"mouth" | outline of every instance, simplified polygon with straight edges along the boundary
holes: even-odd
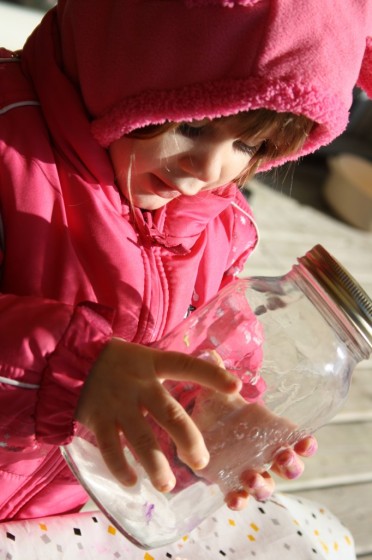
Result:
[[[180,191],[164,182],[164,181],[157,176],[156,175],[152,175],[155,185],[154,193],[162,198],[171,199],[180,196]]]

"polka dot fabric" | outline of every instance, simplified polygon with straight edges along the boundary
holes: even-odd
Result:
[[[350,533],[325,507],[301,498],[278,494],[262,504],[251,500],[244,512],[236,512],[223,508],[192,532],[173,544],[151,551],[143,551],[132,544],[99,512],[90,512],[35,520],[4,523],[0,526],[0,560],[91,560],[102,558],[110,560],[247,560],[253,559],[272,560],[355,560],[354,542]]]

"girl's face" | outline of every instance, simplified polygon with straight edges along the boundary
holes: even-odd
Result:
[[[212,120],[207,119],[180,124],[177,128],[172,128],[152,138],[138,138],[124,137],[112,143],[109,150],[119,188],[127,199],[135,206],[147,210],[156,210],[180,195],[192,196],[202,191],[215,189],[231,182],[245,170],[254,154],[263,142],[263,138],[253,137],[248,139],[245,132],[243,136],[241,120],[237,116]]]

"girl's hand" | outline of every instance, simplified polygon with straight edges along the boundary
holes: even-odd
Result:
[[[225,395],[206,389],[201,389],[197,396],[192,414],[193,419],[201,431],[210,452],[210,463],[197,474],[218,484],[225,493],[225,501],[229,508],[239,510],[244,508],[250,495],[259,501],[268,499],[275,490],[275,483],[268,471],[262,469],[262,464],[271,463],[271,457],[275,456],[270,470],[282,478],[291,479],[299,478],[304,470],[304,464],[298,456],[309,457],[317,452],[317,440],[312,436],[307,436],[296,442],[296,426],[284,418],[277,417],[262,404],[246,402],[239,394]],[[223,367],[223,362],[217,351],[210,351],[210,361]],[[248,463],[253,467],[249,470],[243,470],[240,465]],[[288,445],[283,450],[283,442],[287,441]]]
[[[176,481],[168,462],[159,445],[149,423],[145,417],[147,413],[167,432],[176,445],[178,457],[193,470],[197,470],[205,466],[209,460],[209,454],[200,431],[183,408],[162,385],[163,380],[168,379],[193,382],[225,394],[237,393],[242,385],[236,377],[217,365],[181,353],[160,351],[114,338],[106,346],[93,367],[83,388],[76,412],[76,419],[93,432],[104,460],[113,475],[125,485],[133,485],[136,481],[136,473],[125,460],[120,434],[124,434],[126,442],[148,474],[154,486],[162,492],[169,491],[174,487]]]
[[[269,472],[266,471],[262,473],[247,471],[241,475],[242,488],[236,491],[229,492],[225,497],[225,501],[229,508],[235,510],[240,510],[245,508],[250,495],[259,501],[266,500],[272,495],[275,489],[275,483]],[[310,457],[316,453],[318,445],[314,436],[307,436],[295,444],[293,448],[289,447],[277,455],[272,465],[270,470],[285,479],[295,479],[301,476],[304,469],[304,465],[299,456],[306,457]]]
[[[273,414],[263,403],[248,403],[239,395],[224,395],[208,389],[201,389],[197,397],[192,414],[192,418],[200,429],[210,453],[210,463],[203,469],[196,473],[211,482],[218,484],[225,495],[225,500],[230,509],[243,509],[250,494],[258,500],[268,499],[274,491],[275,482],[265,469],[265,465],[271,464],[271,470],[283,478],[294,479],[302,474],[304,465],[298,455],[311,456],[316,452],[317,446],[315,438],[310,436],[298,440],[299,435],[297,427],[287,419]]]

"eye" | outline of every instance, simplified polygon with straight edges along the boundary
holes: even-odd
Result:
[[[205,120],[199,121],[185,122],[180,124],[176,129],[179,133],[188,138],[195,138],[201,135],[205,128],[210,122],[208,119],[203,119]]]
[[[260,149],[261,145],[262,144],[256,145],[250,145],[245,143],[245,142],[239,140],[234,142],[234,147],[236,150],[248,155],[252,157]]]

